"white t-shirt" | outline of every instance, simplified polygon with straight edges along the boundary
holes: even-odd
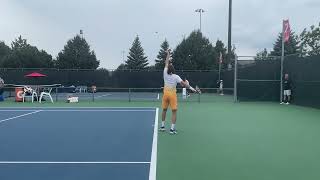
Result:
[[[164,86],[171,89],[175,89],[177,85],[177,84],[182,82],[182,80],[178,75],[174,74],[171,75],[167,73],[168,69],[169,68],[164,68],[163,74],[164,82]]]
[[[220,82],[220,87],[218,88],[223,89],[223,82]]]

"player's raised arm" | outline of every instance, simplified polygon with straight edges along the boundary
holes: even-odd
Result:
[[[169,68],[168,67],[170,60],[171,56],[170,58],[170,50],[169,48],[166,52],[167,54],[165,62],[165,68]]]

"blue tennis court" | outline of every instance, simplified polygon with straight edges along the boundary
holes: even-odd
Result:
[[[90,179],[101,180],[111,179],[114,180],[156,180],[157,130],[158,108],[0,108],[0,180],[19,180],[24,179],[41,180],[45,179],[50,180],[60,180],[64,179],[73,180],[86,180]]]

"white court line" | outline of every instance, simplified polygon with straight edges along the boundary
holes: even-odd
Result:
[[[0,112],[27,112],[34,111],[34,109],[32,110],[33,109],[26,110],[28,109],[17,109],[15,110],[11,109],[3,110],[5,109],[0,109]]]
[[[157,98],[159,101],[160,97],[160,94],[158,93]]]
[[[150,164],[150,162],[109,162],[91,161],[0,161],[0,164]]]
[[[153,140],[152,147],[151,160],[149,176],[149,180],[156,180],[157,159],[157,155],[158,133],[158,114],[159,108],[156,108],[155,120],[154,129]]]
[[[36,107],[1,107],[0,105],[0,110],[3,109],[19,109],[17,110],[22,109],[152,109],[154,110],[158,107],[40,107],[42,106]]]
[[[146,110],[148,109],[144,110],[119,110],[121,109],[117,110],[97,110],[99,109],[95,110],[88,110],[82,109],[84,110],[79,110],[73,109],[75,110],[69,109],[71,110],[42,110],[40,111],[47,112],[153,112],[156,110]]]
[[[39,111],[46,112],[153,112],[156,110],[146,109],[145,110],[139,109],[134,110],[126,109],[128,110],[118,109],[119,110],[113,109],[104,109],[106,110],[100,109],[67,109],[44,109]],[[0,110],[0,112],[28,112],[33,110]]]
[[[99,98],[112,95],[113,94],[103,94],[105,95],[95,96],[95,98]]]
[[[2,120],[0,120],[0,124],[1,123],[11,120],[26,116],[33,114],[35,114],[40,112],[43,110],[38,110],[36,111],[35,111],[28,113],[17,116],[16,116]]]

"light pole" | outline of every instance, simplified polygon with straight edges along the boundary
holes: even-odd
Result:
[[[80,35],[83,40],[84,37],[82,28],[80,31]]]
[[[200,8],[201,9],[196,9],[195,12],[199,13],[200,17],[200,31],[201,33],[202,25],[202,13],[206,12],[204,10]]]
[[[122,55],[122,61],[125,62],[125,51],[123,51],[125,50],[121,51]]]
[[[228,54],[227,58],[229,63],[231,62],[231,54],[232,44],[231,46],[232,40],[232,0],[229,0],[229,12],[228,27]]]

